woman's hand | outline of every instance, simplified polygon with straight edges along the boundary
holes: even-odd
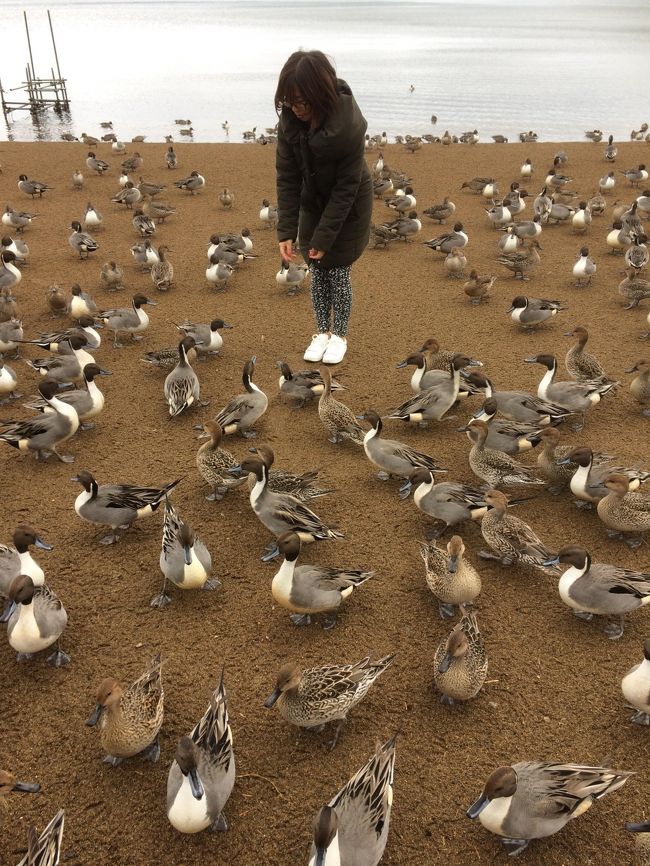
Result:
[[[319,250],[312,247],[309,251],[309,258],[312,260],[318,260],[322,259],[325,255],[327,251]]]
[[[293,251],[293,244],[292,240],[286,240],[279,243],[280,254],[284,262],[289,262],[296,257]]]

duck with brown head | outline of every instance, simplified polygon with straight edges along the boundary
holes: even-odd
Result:
[[[61,462],[69,463],[75,461],[72,455],[62,455],[57,451],[58,446],[72,437],[79,427],[79,417],[75,408],[57,398],[58,384],[49,378],[39,384],[38,390],[52,412],[26,421],[6,425],[0,434],[0,439],[20,451],[33,451],[38,459],[47,459],[53,452]]]
[[[441,695],[440,702],[446,705],[452,705],[458,701],[466,701],[475,697],[481,689],[487,676],[488,662],[483,640],[474,614],[461,608],[463,615],[461,620],[448,636],[437,647],[434,658],[434,683]]]
[[[479,551],[480,557],[498,561],[505,566],[510,566],[516,562],[537,568],[557,575],[558,570],[556,566],[547,566],[546,563],[554,558],[555,554],[550,551],[528,524],[515,516],[507,513],[508,500],[505,494],[497,490],[490,490],[484,495],[489,509],[483,518],[481,524],[481,531],[484,539],[494,552],[483,550]]]
[[[244,365],[242,379],[246,393],[234,397],[218,414],[214,420],[220,425],[224,435],[231,435],[239,433],[246,438],[255,438],[258,433],[250,428],[266,411],[268,404],[268,397],[252,380],[255,369],[256,357],[254,356]]]
[[[67,613],[61,602],[51,589],[44,584],[36,588],[31,578],[25,575],[20,575],[13,580],[9,590],[9,598],[16,606],[7,621],[7,635],[10,646],[16,651],[18,662],[30,659],[34,654],[56,644],[56,649],[47,659],[48,664],[58,667],[68,665],[71,659],[60,649],[59,640],[67,624]]]
[[[630,491],[630,484],[627,476],[619,473],[614,473],[605,478],[605,485],[608,490],[608,494],[598,501],[597,508],[598,515],[603,523],[608,527],[608,537],[622,538],[631,549],[635,549],[640,546],[643,541],[642,535],[650,529],[650,496]]]

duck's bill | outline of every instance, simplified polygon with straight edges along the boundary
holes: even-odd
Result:
[[[448,572],[453,574],[457,572],[458,562],[457,556],[451,555],[448,564]]]
[[[35,540],[35,546],[40,549],[44,550],[48,550],[48,551],[53,549],[53,545],[50,544],[40,537],[38,535]]]
[[[185,564],[189,566],[192,562],[192,553],[189,545],[184,545],[184,560]]]
[[[490,801],[488,797],[481,793],[481,796],[467,809],[466,814],[470,819],[474,819],[478,817],[482,811],[486,808]]]
[[[405,368],[408,366],[406,360],[404,360],[396,364],[396,368],[400,369]]]
[[[87,720],[85,724],[92,727],[96,725],[100,718],[103,708],[103,706],[99,703],[97,703],[94,708]]]
[[[641,833],[650,832],[650,820],[642,823],[625,823],[625,829],[633,833]]]
[[[233,475],[238,476],[244,474],[242,469],[241,466],[234,466],[228,468],[228,472]]]
[[[41,786],[37,783],[31,783],[18,781],[13,785],[12,791],[16,792],[29,793],[37,793],[41,791]]]
[[[537,358],[535,357],[527,357],[523,359],[525,363],[537,363]]]
[[[188,774],[188,777],[192,794],[196,800],[200,800],[204,795],[204,789],[196,768],[191,768]]]
[[[281,690],[277,687],[272,694],[268,697],[264,704],[265,708],[271,708],[276,702],[279,698],[281,694]]]
[[[325,866],[326,862],[327,853],[327,849],[323,848],[317,848],[316,850],[315,859],[311,862],[313,862],[313,866]]]
[[[482,367],[483,365],[481,361],[476,359],[470,359],[468,364],[466,365],[469,367]]]
[[[112,374],[112,372],[100,368],[100,370],[99,372],[101,376],[111,376]]]
[[[559,556],[558,556],[551,558],[543,562],[543,566],[546,567],[550,567],[558,565],[560,561]]]

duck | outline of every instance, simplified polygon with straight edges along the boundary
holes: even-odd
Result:
[[[419,233],[421,229],[422,225],[416,210],[411,210],[406,214],[390,222],[381,225],[387,229],[405,242],[408,242],[409,238]]]
[[[641,823],[625,823],[625,829],[630,832],[636,834],[635,839],[635,847],[637,859],[635,862],[636,866],[650,866],[650,822],[646,821]]]
[[[585,131],[585,137],[592,141],[592,142],[597,143],[601,141],[603,135],[602,131],[598,129],[593,129],[595,130]]]
[[[478,305],[488,300],[492,296],[488,293],[493,286],[497,278],[495,275],[489,274],[479,275],[478,270],[472,269],[470,272],[469,279],[464,283],[463,288],[464,293],[470,300],[473,305]]]
[[[273,579],[271,587],[272,595],[275,602],[290,612],[290,621],[297,626],[305,626],[311,624],[311,616],[315,614],[326,614],[323,620],[323,629],[328,630],[333,628],[337,620],[337,612],[342,602],[352,594],[353,590],[373,577],[376,572],[315,565],[296,565],[301,549],[300,536],[295,532],[290,531],[278,537],[277,544],[279,553],[284,559]]]
[[[192,195],[205,186],[205,178],[194,169],[187,178],[174,182],[175,187],[181,190],[188,191]]]
[[[213,356],[218,355],[223,345],[223,338],[219,331],[225,329],[229,329],[233,327],[220,318],[216,318],[207,323],[195,323],[188,321],[184,321],[175,325],[178,331],[189,337],[194,338],[196,352],[200,358],[204,358],[209,355]]]
[[[576,326],[572,331],[567,332],[564,336],[577,338],[577,343],[569,349],[565,357],[565,367],[571,378],[579,382],[588,383],[600,382],[604,384],[614,382],[606,374],[601,365],[594,356],[584,351],[589,335],[587,329],[583,326]]]
[[[573,463],[570,456],[573,452],[575,446],[569,445],[559,445],[561,438],[560,430],[553,426],[548,426],[539,431],[538,437],[543,446],[537,457],[538,472],[550,483],[547,488],[552,494],[556,495],[563,491],[570,483],[578,465]]]
[[[462,537],[454,534],[446,546],[446,552],[437,545],[435,539],[431,539],[428,543],[420,542],[420,551],[425,567],[425,574],[427,586],[438,600],[439,613],[441,618],[445,619],[454,617],[457,608],[472,604],[480,593],[482,586],[480,576],[472,564],[464,558],[465,548]]]
[[[636,724],[646,726],[650,725],[650,640],[646,639],[643,645],[643,660],[628,670],[621,682],[621,689],[624,697],[628,703],[635,711],[630,721]]]
[[[485,210],[488,217],[489,221],[494,228],[498,229],[508,224],[512,221],[512,213],[508,206],[503,202],[497,202],[490,208]]]
[[[4,363],[0,355],[0,406],[12,399],[16,399],[20,396],[15,392],[18,384],[18,379],[16,374],[12,367]]]
[[[278,469],[272,469],[276,457],[270,446],[262,444],[249,448],[250,452],[259,455],[266,465],[268,470],[268,489],[273,492],[290,494],[303,502],[308,502],[314,499],[335,492],[332,488],[326,489],[313,486],[320,472],[318,469],[306,471],[298,474],[288,470]],[[249,492],[253,489],[256,482],[255,474],[249,474],[248,479]]]
[[[469,461],[470,467],[474,473],[491,487],[519,485],[535,485],[544,483],[531,468],[519,463],[508,454],[502,451],[486,447],[486,442],[489,432],[488,424],[484,421],[473,418],[462,431],[467,433],[468,437],[473,444],[469,454]]]
[[[179,362],[178,344],[171,346],[167,346],[157,350],[153,350],[145,353],[140,360],[152,367],[168,370],[173,370]],[[198,357],[196,346],[192,349],[186,350],[187,359],[192,364]]]
[[[553,423],[558,423],[567,418],[571,413],[565,408],[546,400],[541,399],[523,391],[499,391],[495,389],[491,381],[482,373],[478,371],[473,371],[465,377],[471,385],[484,389],[486,399],[492,398],[496,399],[499,413],[511,421],[529,423],[541,426],[547,426]]]
[[[498,402],[493,398],[487,398],[480,409],[475,413],[473,419],[488,423],[488,432],[484,447],[511,455],[532,449],[540,442],[540,434],[545,428],[539,425],[519,423],[494,418],[498,411]],[[471,439],[469,432],[465,428],[461,428],[467,435]]]
[[[73,221],[69,226],[73,231],[68,240],[69,244],[73,251],[79,254],[79,260],[87,260],[90,253],[94,252],[99,248],[99,244],[86,232],[82,230],[81,224],[77,221]]]
[[[392,412],[386,418],[406,421],[412,423],[417,423],[421,426],[426,426],[429,420],[440,421],[457,400],[460,388],[460,371],[466,367],[472,365],[472,359],[463,354],[455,354],[449,368],[449,375],[446,379],[409,399]]]
[[[153,659],[148,668],[136,681],[125,687],[112,677],[104,678],[97,691],[95,706],[85,724],[93,728],[99,723],[101,745],[106,754],[102,762],[114,767],[119,765],[124,759],[140,755],[154,764],[160,757],[159,734],[163,722],[164,708],[164,692],[161,674],[161,657],[159,653]]]
[[[19,238],[14,238],[9,235],[5,235],[0,238],[0,251],[5,251],[12,252],[15,257],[15,265],[25,265],[30,255],[30,250],[28,244]]]
[[[276,281],[279,286],[284,286],[288,287],[288,294],[293,297],[300,287],[308,272],[309,268],[305,263],[300,264],[293,262],[288,263],[282,260],[279,270],[276,275]]]
[[[79,319],[83,316],[88,316],[93,317],[97,312],[97,305],[89,293],[82,290],[78,283],[74,283],[71,288],[71,297],[69,307],[69,313],[72,318]]]
[[[28,838],[28,852],[16,866],[58,866],[62,853],[62,844],[65,816],[64,810],[60,809],[39,835],[34,825],[30,826]]]
[[[609,135],[608,139],[608,143],[605,149],[604,154],[604,160],[608,162],[614,162],[618,154],[618,149],[614,142],[613,135]]]
[[[641,183],[647,181],[649,176],[645,164],[639,164],[637,168],[633,168],[619,172],[630,182],[630,186],[638,188]]]
[[[91,473],[85,469],[74,476],[71,480],[81,484],[84,489],[75,499],[74,510],[83,520],[100,525],[111,527],[111,532],[102,538],[99,543],[105,545],[116,543],[121,537],[116,530],[128,528],[138,520],[153,514],[181,479],[177,479],[161,488],[155,488],[129,484],[109,484],[99,485]]]
[[[102,214],[94,208],[92,204],[88,201],[83,221],[83,230],[93,229],[97,230],[101,227],[103,220]]]
[[[90,171],[94,171],[100,176],[110,169],[110,165],[102,159],[98,159],[93,151],[87,152],[86,165]]]
[[[205,272],[206,279],[215,286],[217,290],[222,291],[226,286],[228,281],[234,272],[234,267],[230,264],[220,260],[219,253],[213,253],[210,257],[210,263]]]
[[[113,348],[120,348],[124,345],[118,341],[118,335],[124,332],[130,334],[132,341],[142,340],[142,333],[149,325],[149,317],[143,308],[146,304],[156,306],[156,302],[150,300],[143,293],[137,293],[133,296],[131,308],[121,308],[105,311],[97,316],[101,321],[105,322],[108,328],[113,331],[114,337]]]
[[[527,761],[494,770],[488,778],[480,796],[467,811],[467,816],[472,819],[478,818],[485,829],[501,837],[508,854],[516,855],[525,850],[531,840],[548,837],[558,832],[571,820],[586,812],[596,801],[623,786],[633,773],[619,771],[606,767],[536,761]]]
[[[136,264],[140,266],[141,272],[149,270],[153,264],[159,261],[158,253],[151,241],[147,239],[141,244],[135,244],[130,249]]]
[[[242,379],[246,393],[242,395],[235,396],[218,414],[215,419],[222,429],[224,436],[239,433],[246,438],[255,438],[258,433],[250,428],[266,411],[268,404],[268,399],[266,395],[252,380],[255,369],[256,355],[244,364]]]
[[[482,177],[475,177],[468,181],[463,182],[460,190],[467,189],[477,194],[481,194],[486,185],[490,184],[494,184],[494,179],[489,177]]]
[[[140,175],[138,185],[137,187],[143,196],[146,196],[150,199],[152,199],[166,189],[166,185],[162,185],[147,181]]]
[[[468,236],[461,221],[454,224],[452,231],[433,238],[422,244],[434,251],[441,252],[447,255],[453,248],[464,248],[468,243]]]
[[[142,208],[139,207],[135,209],[132,221],[132,225],[142,238],[146,238],[150,237],[156,233],[156,228],[154,220],[144,212]],[[160,251],[158,251],[159,261],[160,259]]]
[[[575,286],[579,287],[583,285],[589,286],[594,275],[597,269],[595,261],[589,254],[589,248],[584,245],[581,250],[572,270],[573,275],[576,279]]]
[[[541,223],[546,224],[552,209],[553,203],[553,199],[548,195],[548,191],[545,185],[540,192],[535,198],[533,202],[533,210],[536,217],[538,217]]]
[[[590,212],[592,216],[601,216],[604,212],[606,208],[606,200],[601,192],[599,191],[592,196],[587,202],[587,208]]]
[[[548,561],[549,565],[565,564],[569,566],[560,579],[558,587],[560,597],[567,606],[571,607],[578,618],[591,621],[594,615],[612,617],[618,620],[609,622],[604,629],[605,635],[612,640],[618,640],[624,635],[624,615],[650,603],[650,574],[603,563],[593,562],[590,554],[581,545],[571,544],[562,547],[554,558]]]
[[[448,218],[454,215],[457,206],[452,202],[448,196],[444,196],[443,202],[434,204],[423,211],[424,214],[439,224],[445,223]]]
[[[3,225],[10,229],[14,229],[18,233],[23,233],[25,228],[30,225],[32,221],[40,215],[34,213],[14,210],[8,203],[1,219]]]
[[[269,709],[277,703],[280,713],[286,721],[299,727],[322,729],[327,723],[338,722],[336,733],[330,748],[335,748],[348,713],[363,699],[375,681],[393,662],[395,655],[391,654],[372,661],[370,655],[353,664],[331,665],[302,670],[294,662],[283,665],[278,674],[275,688],[263,705]]]
[[[10,289],[5,287],[6,288],[0,289],[0,323],[13,320],[11,319],[19,319],[19,309],[17,304],[15,295],[12,295]]]
[[[31,360],[26,360],[27,365],[41,374],[60,384],[83,381],[83,368],[88,364],[94,364],[96,359],[86,350],[87,338],[83,332],[79,331],[56,345],[57,351],[54,357],[42,358]],[[48,343],[48,348],[55,344]]]
[[[203,405],[200,401],[200,385],[198,377],[188,361],[187,352],[196,346],[194,337],[186,336],[180,342],[178,348],[179,359],[178,363],[165,379],[164,388],[164,395],[168,405],[170,417],[177,417],[186,409],[196,404]]]
[[[177,831],[184,833],[197,833],[209,827],[213,831],[228,831],[228,824],[224,810],[234,786],[236,771],[232,731],[230,725],[222,670],[220,683],[213,693],[208,708],[190,733],[179,740],[174,758],[168,774],[166,807],[168,820]]]
[[[16,358],[20,356],[19,345],[23,340],[24,333],[22,323],[22,321],[13,319],[6,322],[0,323],[0,354],[6,354],[13,351]]]
[[[272,229],[276,227],[278,218],[278,213],[277,206],[271,205],[268,199],[263,199],[261,205],[259,216],[260,220],[266,223],[267,228]]]
[[[520,176],[525,178],[532,177],[534,172],[534,168],[531,160],[527,157],[520,167]]]
[[[148,195],[143,195],[141,206],[144,214],[156,222],[161,224],[165,224],[166,219],[177,212],[176,208],[162,202],[157,201]]]
[[[493,551],[481,550],[478,555],[482,558],[495,560],[507,567],[516,562],[546,571],[557,572],[557,567],[545,565],[556,556],[541,540],[528,524],[516,517],[507,513],[508,500],[505,494],[497,490],[489,490],[484,496],[489,509],[481,520],[481,531],[484,539]]]
[[[460,278],[464,276],[464,271],[467,265],[467,257],[461,248],[453,248],[446,256],[443,263],[448,276],[454,278]]]
[[[91,420],[99,415],[103,410],[106,399],[94,380],[100,376],[108,376],[113,375],[108,371],[103,369],[94,363],[84,365],[82,373],[85,389],[81,389],[65,392],[57,396],[58,400],[74,408],[79,418],[79,429],[84,430],[94,429],[95,425]],[[25,404],[26,408],[35,409],[48,414],[56,412],[45,398],[40,397]]]
[[[499,190],[497,185],[494,179],[489,179],[487,183],[483,187],[481,191],[482,197],[486,199],[490,202],[494,203],[495,199],[499,194]]]
[[[413,209],[417,204],[415,195],[413,193],[413,186],[407,185],[404,189],[399,191],[395,196],[384,200],[386,205],[400,215],[404,215]]]
[[[45,460],[54,453],[61,462],[70,463],[75,460],[72,455],[61,455],[57,449],[60,445],[72,437],[79,427],[79,417],[74,407],[57,398],[58,383],[51,379],[46,379],[38,385],[39,393],[54,411],[25,421],[5,423],[0,433],[0,439],[20,451],[31,451],[35,453],[36,458]]]
[[[541,259],[537,250],[543,249],[535,237],[533,238],[528,248],[525,250],[504,255],[498,257],[497,261],[513,273],[513,277],[523,280],[529,280],[528,274],[540,263]]]
[[[592,222],[592,216],[590,207],[588,205],[587,201],[580,201],[578,209],[572,216],[572,228],[575,233],[582,233],[586,232]]]
[[[26,575],[20,575],[14,578],[9,588],[8,597],[15,606],[7,619],[7,635],[10,646],[17,652],[17,661],[21,662],[29,659],[36,653],[56,644],[56,649],[47,659],[47,663],[56,667],[67,666],[71,659],[60,648],[59,641],[67,623],[67,612],[55,593],[45,584],[36,587],[32,578]]]
[[[121,168],[126,172],[132,172],[136,171],[142,167],[144,161],[143,159],[138,151],[134,151],[133,155],[124,160],[121,164]]]
[[[124,273],[122,268],[115,261],[111,260],[102,264],[100,272],[100,279],[104,287],[109,291],[117,291],[123,288],[122,284]]]
[[[178,158],[176,153],[172,145],[169,145],[165,154],[165,161],[168,169],[173,169],[177,168],[178,164]]]
[[[650,417],[650,362],[646,359],[640,359],[635,365],[624,372],[629,373],[635,373],[639,374],[630,382],[630,390],[634,398],[640,405],[644,407],[640,413],[646,417]]]
[[[529,331],[552,318],[559,312],[565,310],[561,301],[533,297],[517,296],[512,300],[510,308],[506,311],[510,314],[512,320],[522,326],[524,330]]]
[[[464,610],[462,618],[449,635],[438,645],[434,657],[434,680],[435,686],[441,694],[440,702],[446,705],[452,705],[457,702],[470,700],[479,693],[487,677],[488,659],[475,614]]]
[[[333,383],[332,373],[328,367],[324,366],[318,371],[325,387],[319,397],[318,412],[320,420],[330,434],[327,440],[335,444],[348,440],[358,445],[363,445],[365,432],[360,426],[352,411],[344,404],[332,397]]]
[[[376,866],[382,858],[388,838],[393,797],[393,781],[396,734],[386,742],[377,746],[375,753],[369,760],[318,813],[314,827],[314,834],[309,862],[310,866],[326,866],[344,863],[356,863],[360,866]]]
[[[208,439],[199,448],[196,457],[197,470],[205,482],[212,488],[212,492],[205,496],[207,501],[218,502],[233,488],[241,486],[246,480],[245,476],[236,479],[228,470],[238,465],[238,460],[228,451],[220,446],[222,435],[222,429],[216,421],[208,420],[202,426],[203,431],[199,436],[199,440]]]
[[[132,210],[134,205],[141,201],[142,195],[141,191],[132,181],[127,180],[122,187],[120,191],[111,198],[112,202],[125,205],[127,210]]]
[[[622,538],[631,549],[636,549],[643,541],[642,534],[650,528],[650,497],[640,493],[631,491],[629,478],[625,474],[614,472],[605,479],[605,485],[608,489],[608,494],[599,500],[597,504],[598,516],[608,529],[608,536]]]
[[[374,410],[367,410],[361,417],[371,425],[369,430],[365,434],[363,440],[364,451],[369,461],[379,468],[378,478],[383,481],[389,480],[391,476],[406,479],[400,491],[401,498],[407,498],[411,488],[410,476],[416,468],[425,468],[432,472],[444,472],[439,463],[435,458],[414,449],[410,446],[394,440],[380,438],[383,425],[381,418]]]
[[[600,402],[601,398],[611,391],[619,383],[615,382],[600,383],[566,382],[554,382],[557,371],[557,359],[551,355],[538,355],[524,359],[526,363],[538,363],[546,367],[547,371],[540,382],[537,393],[539,398],[550,401],[582,417],[582,426],[584,422],[585,411]]]
[[[610,249],[611,254],[623,253],[633,243],[630,235],[623,227],[621,220],[615,220],[612,225],[612,229],[608,233],[606,237],[606,242]]]
[[[449,528],[460,524],[466,521],[479,519],[486,513],[487,509],[484,492],[475,487],[457,482],[443,482],[435,483],[434,475],[429,469],[419,468],[412,473],[409,479],[414,489],[414,503],[419,510],[443,524],[442,526],[431,528],[427,533],[427,539],[437,538]]]
[[[305,370],[294,373],[286,361],[276,363],[282,373],[279,379],[279,389],[281,394],[296,401],[296,408],[302,408],[307,403],[322,395],[325,389],[325,385],[319,370]],[[331,383],[331,391],[346,389],[333,377]]]
[[[262,457],[253,455],[241,462],[240,471],[253,473],[256,479],[249,497],[251,507],[262,524],[277,538],[288,531],[297,532],[304,543],[330,539],[340,539],[344,537],[343,533],[336,529],[327,525],[297,497],[287,493],[274,492],[268,488],[270,465],[268,457],[262,453]],[[261,560],[269,561],[278,555],[277,541],[272,541],[267,547]],[[271,456],[273,452],[267,449]]]
[[[644,234],[636,234],[634,237],[634,243],[625,250],[624,257],[626,268],[632,270],[634,274],[639,274],[647,266],[650,259],[650,252],[647,245],[648,237]]]
[[[16,254],[7,249],[3,249],[0,253],[0,289],[4,290],[6,289],[10,290],[14,288],[21,282],[22,276],[21,272],[14,264],[17,260]]]
[[[174,275],[174,268],[172,262],[165,256],[169,249],[166,245],[161,245],[158,249],[158,255],[159,261],[153,264],[150,271],[151,279],[154,286],[158,291],[168,291],[172,286]]]
[[[207,590],[216,590],[221,582],[210,578],[212,567],[212,558],[206,546],[189,525],[181,518],[168,497],[166,497],[162,542],[162,549],[160,555],[160,567],[163,574],[163,585],[160,592],[151,599],[150,607],[165,609],[172,601],[165,591],[168,581],[178,588],[184,590],[200,589]]]
[[[22,575],[30,577],[35,587],[39,588],[45,583],[45,576],[43,570],[31,555],[29,548],[33,546],[39,549],[48,551],[53,549],[52,545],[45,541],[39,533],[30,524],[18,524],[12,535],[13,547],[0,543],[0,597],[8,598],[11,585],[15,578]],[[0,622],[6,622],[14,607],[13,602],[9,602],[0,617]]]

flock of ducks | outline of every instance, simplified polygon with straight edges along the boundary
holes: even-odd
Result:
[[[424,577],[442,618],[455,623],[433,653],[433,683],[446,707],[476,699],[487,680],[488,655],[475,606],[484,582],[474,557],[536,570],[557,582],[559,599],[581,619],[604,618],[606,638],[621,639],[626,616],[650,602],[650,574],[596,561],[568,526],[563,544],[554,550],[518,512],[526,499],[544,490],[556,496],[570,494],[609,534],[636,550],[650,526],[650,496],[642,490],[650,472],[575,441],[596,403],[616,399],[621,386],[586,349],[589,331],[579,324],[566,334],[574,340],[563,361],[569,379],[558,377],[559,358],[543,351],[523,359],[542,368],[537,394],[497,388],[482,363],[459,348],[444,348],[431,336],[396,365],[412,371],[399,406],[352,410],[342,375],[327,367],[293,371],[285,359],[279,362],[278,394],[300,411],[317,406],[324,441],[355,450],[383,482],[398,481],[398,498],[408,500],[431,521],[426,541],[420,543]],[[269,396],[255,381],[256,355],[242,366],[242,390],[200,425],[195,470],[209,488],[208,502],[222,502],[246,486],[251,512],[271,537],[260,558],[276,564],[270,594],[295,627],[335,629],[340,608],[376,577],[373,570],[302,562],[310,544],[344,538],[346,533],[319,515],[319,500],[335,491],[319,486],[317,470],[300,474],[276,467],[273,449],[258,440],[257,424],[269,407]],[[38,215],[7,205],[2,218],[0,352],[18,357],[26,344],[49,354],[26,362],[39,377],[38,393],[23,405],[37,414],[26,420],[1,422],[0,441],[39,459],[75,460],[58,449],[66,442],[84,444],[82,432],[100,422],[105,400],[97,382],[110,372],[92,354],[106,349],[102,326],[113,333],[113,350],[143,339],[150,323],[146,308],[158,304],[140,290],[124,308],[104,309],[76,283],[69,297],[55,285],[45,293],[49,313],[72,320],[50,333],[25,334],[19,308],[19,285],[31,252],[23,237]],[[547,838],[633,775],[607,766],[526,761],[495,769],[466,813],[500,838],[510,853],[520,853],[532,839]],[[99,544],[115,544],[130,527],[158,511],[163,515],[160,556],[162,586],[150,606],[164,610],[186,591],[218,590],[210,551],[171,499],[181,477],[151,488],[99,478],[81,468],[72,479],[82,487],[72,505],[78,518],[103,529]],[[528,158],[502,198],[495,178],[472,178],[462,188],[485,199],[487,224],[501,232],[494,258],[522,282],[530,280],[540,262],[541,234],[562,223],[581,236],[593,232],[619,179],[599,183],[599,189],[570,193],[566,154],[558,151],[534,201],[531,221],[523,216],[535,168]],[[166,808],[169,822],[181,834],[229,828],[225,810],[237,777],[223,671],[202,718],[178,742],[168,775]],[[314,866],[377,866],[389,836],[397,736],[387,739],[316,816],[309,862]],[[69,615],[29,550],[51,548],[32,525],[18,524],[10,544],[0,546],[0,585],[8,642],[21,662],[46,651],[49,664],[65,668],[71,661],[61,645]],[[288,724],[317,731],[332,724],[334,749],[348,715],[392,665],[396,654],[304,669],[292,662],[281,666],[265,707],[275,707]],[[87,725],[98,728],[105,763],[114,767],[137,756],[156,763],[164,714],[163,661],[158,654],[131,685],[108,677],[99,684]],[[171,419],[203,407],[199,374],[222,349],[229,324],[217,316],[208,322],[176,322],[177,343],[143,353],[142,363],[167,373],[161,391]],[[165,244],[155,248],[151,240],[176,208],[156,201],[165,186],[127,176],[142,169],[144,159],[137,151],[121,165],[120,189],[110,202],[130,214],[138,242],[130,249],[137,269],[162,294],[174,289],[174,273]],[[645,165],[622,172],[634,200],[622,202],[604,241],[624,261],[626,276],[617,290],[633,309],[650,295],[644,275],[648,259],[643,221],[650,212]],[[422,227],[412,178],[388,166],[381,152],[373,165],[375,193],[395,218],[373,226],[373,247],[380,250],[417,236]],[[444,478],[443,461],[404,442],[410,426],[436,431],[469,398],[479,407],[458,432],[468,438],[467,463],[476,480],[472,485]],[[470,239],[449,195],[421,212],[438,225],[454,219],[453,229],[426,242],[426,248],[441,255],[447,277],[463,278]],[[255,257],[250,229],[209,236],[207,282],[222,291],[237,268]],[[642,660],[622,678],[621,689],[637,725],[650,725],[650,642],[645,642]],[[534,334],[568,309],[561,301],[517,295],[507,312],[514,326]],[[40,834],[31,828],[25,864],[55,866],[61,855],[64,815],[61,810]],[[88,230],[101,231],[103,215],[88,202],[85,219],[72,221],[69,247],[81,263],[102,248]],[[650,415],[650,361],[641,358],[630,369],[630,390],[645,416]],[[497,276],[472,269],[462,288],[471,308],[487,301]],[[583,245],[571,271],[577,285],[587,290],[597,269],[588,247]],[[125,268],[112,259],[101,266],[99,282],[107,293],[123,290]],[[20,376],[3,359],[0,363],[0,398],[16,399]],[[296,295],[307,274],[305,266],[281,267],[277,283]],[[17,191],[32,198],[56,194],[51,186],[20,173]],[[0,771],[0,794],[36,792],[40,787]],[[178,194],[204,194],[206,179],[196,169],[174,185]],[[485,549],[469,550],[461,533],[464,523],[479,522]],[[85,169],[99,176],[116,170],[89,150]],[[259,215],[262,226],[274,228],[278,211],[264,198]],[[224,214],[233,207],[236,193],[224,187],[216,198]],[[170,144],[160,164],[174,170],[179,161]],[[650,824],[628,825],[648,846]],[[226,449],[227,437],[240,437],[250,449]],[[71,180],[73,189],[84,190],[87,180],[78,169]],[[612,140],[602,155],[606,163],[617,160]],[[523,464],[519,455],[537,448],[536,462]],[[28,471],[27,457],[17,459],[16,471]],[[120,367],[118,350],[109,366]]]

